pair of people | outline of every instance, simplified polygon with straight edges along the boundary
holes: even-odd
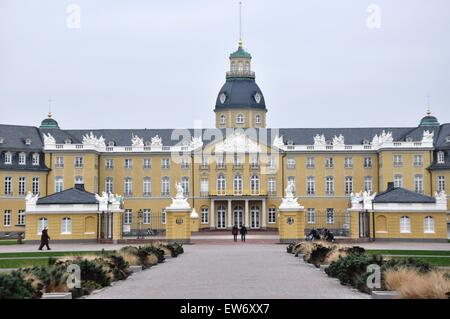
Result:
[[[323,239],[328,242],[333,242],[335,241],[334,236],[334,234],[326,228],[321,231],[323,232],[322,237],[318,230],[312,228],[307,236],[306,240],[311,241],[319,240]]]
[[[244,242],[245,242],[245,238],[247,233],[248,232],[246,227],[243,224],[240,229],[236,226],[238,225],[234,225],[232,229],[233,239],[234,237],[234,242],[237,242],[237,236],[239,232],[241,236],[241,241]]]

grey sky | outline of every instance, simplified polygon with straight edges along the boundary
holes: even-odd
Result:
[[[238,47],[238,0],[154,0],[150,1],[88,0],[57,1],[53,0],[0,0],[0,124],[38,125],[47,114],[49,97],[53,100],[53,115],[62,128],[160,128],[193,127],[193,120],[202,120],[204,127],[214,127],[214,103],[228,68],[228,55]],[[351,1],[285,0],[243,0],[244,46],[253,56],[253,68],[266,99],[269,127],[416,126],[426,111],[427,95],[431,96],[432,111],[442,123],[450,121],[450,43],[448,36],[450,29],[450,0],[355,0]],[[71,29],[66,26],[66,6],[73,2],[81,7],[81,29]],[[380,29],[368,29],[366,8],[372,3],[379,5],[382,10]]]

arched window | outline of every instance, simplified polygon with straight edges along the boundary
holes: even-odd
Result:
[[[226,118],[224,114],[221,114],[220,117],[220,124],[226,124]]]
[[[224,195],[226,191],[226,180],[224,175],[219,175],[217,178],[217,194],[220,195]]]
[[[113,178],[111,177],[107,177],[105,181],[105,189],[106,193],[113,193],[113,188],[114,190],[113,183]]]
[[[161,183],[161,192],[163,196],[167,196],[170,195],[170,181],[169,177],[163,177]]]
[[[39,218],[38,223],[38,230],[37,228],[38,235],[40,235],[44,229],[48,228],[48,219],[44,217],[40,217],[42,218]]]
[[[59,176],[55,177],[55,193],[60,192],[62,192],[64,189],[63,177]]]
[[[19,165],[26,165],[26,153],[22,152],[19,153],[18,161]]]
[[[443,151],[439,151],[437,154],[437,163],[440,164],[444,164],[445,160],[445,155]]]
[[[143,182],[143,195],[146,196],[150,196],[151,192],[151,178],[149,177],[144,177]]]
[[[248,72],[250,71],[250,64],[251,63],[247,62],[245,64],[245,71]]]
[[[251,193],[254,194],[259,194],[260,186],[259,180],[259,176],[255,175],[252,175],[250,181],[250,185]]]
[[[255,124],[261,124],[261,118],[260,114],[256,114],[255,119]]]
[[[242,176],[238,174],[234,176],[233,182],[233,186],[234,194],[237,195],[241,195],[242,193]]]
[[[241,72],[243,72],[243,63],[241,62],[240,61],[238,71]]]
[[[411,233],[411,222],[409,217],[407,216],[402,216],[400,219],[400,233]]]
[[[243,124],[244,122],[244,115],[242,113],[238,113],[236,116],[236,124]]]
[[[181,186],[182,186],[184,195],[187,196],[189,193],[189,178],[187,177],[182,177]]]
[[[431,216],[426,216],[424,219],[424,233],[434,233],[435,231],[435,227],[434,218]]]
[[[124,195],[127,196],[132,196],[133,188],[133,182],[131,177],[126,177],[124,181]]]
[[[62,218],[61,225],[61,234],[71,234],[72,232],[72,223],[71,218],[65,217],[66,218]]]
[[[12,164],[12,153],[10,152],[6,152],[4,155],[4,164]]]

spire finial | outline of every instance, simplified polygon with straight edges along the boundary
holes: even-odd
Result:
[[[52,116],[51,109],[51,105],[52,101],[50,98],[48,101],[49,105],[48,119],[49,118],[53,117]]]
[[[239,46],[241,49],[243,44],[242,35],[242,3],[243,2],[239,1]]]
[[[427,98],[427,116],[430,116],[431,114],[431,109],[430,100],[430,96],[428,93]]]

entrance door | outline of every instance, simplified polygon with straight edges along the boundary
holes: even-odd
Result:
[[[252,206],[250,211],[251,215],[251,228],[260,228],[260,211],[258,206]]]
[[[226,228],[226,210],[225,205],[220,205],[217,211],[217,227],[218,229],[222,229]]]
[[[234,225],[238,225],[236,226],[241,227],[243,224],[243,210],[242,206],[235,206],[234,209]]]

